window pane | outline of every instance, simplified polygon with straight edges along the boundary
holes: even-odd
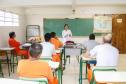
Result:
[[[19,15],[15,14],[12,14],[12,17],[15,18],[19,18]]]
[[[13,23],[13,26],[19,26],[19,23],[15,23],[17,22]]]
[[[4,21],[4,17],[1,17],[0,15],[0,21]]]
[[[5,17],[12,18],[12,14],[10,13],[5,12]]]
[[[13,22],[19,22],[19,19],[13,19]]]
[[[4,11],[1,11],[0,9],[0,16],[4,16]]]
[[[2,21],[0,21],[0,26],[4,26],[4,22]]]
[[[3,25],[8,26],[12,26],[12,22],[5,22],[5,24]]]
[[[5,18],[5,22],[10,21],[12,22],[12,18]]]

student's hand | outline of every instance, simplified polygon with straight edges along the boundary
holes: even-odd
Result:
[[[32,42],[36,40],[35,37],[32,37],[28,39],[28,42]]]
[[[84,55],[85,58],[90,58],[90,53],[87,51]]]

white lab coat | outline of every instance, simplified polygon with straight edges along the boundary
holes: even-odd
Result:
[[[70,41],[72,36],[72,34],[71,30],[63,30],[62,33],[63,40],[64,44],[66,41]]]

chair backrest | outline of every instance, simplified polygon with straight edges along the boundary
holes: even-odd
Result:
[[[93,68],[92,78],[90,82],[90,84],[96,84],[96,82],[94,78],[94,75],[95,71],[117,71],[117,68],[115,67],[111,67],[107,66],[109,67],[97,67]]]
[[[66,41],[65,43],[66,45],[69,44],[75,44],[74,41]]]
[[[40,60],[42,60],[46,62],[48,62],[52,60],[51,58],[40,58]]]
[[[47,78],[29,78],[23,77],[19,77],[19,79],[27,81],[30,81],[39,82],[39,84],[48,84],[48,82]]]

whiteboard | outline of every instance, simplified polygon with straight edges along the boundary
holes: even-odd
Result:
[[[95,16],[94,19],[94,28],[93,32],[98,33],[107,33],[112,31],[112,16],[108,15],[110,16],[105,15],[107,16]]]

